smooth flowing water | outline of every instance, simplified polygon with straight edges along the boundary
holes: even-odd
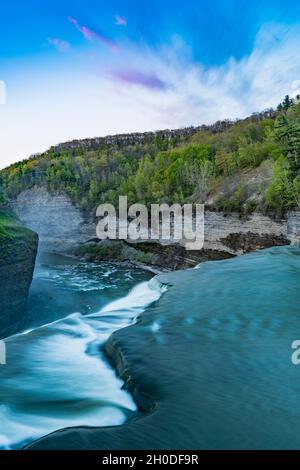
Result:
[[[149,284],[147,273],[109,264],[100,265],[68,264],[62,259],[38,267],[32,291],[31,304],[33,317],[32,332],[8,338],[8,365],[0,368],[0,430],[2,447],[17,447],[54,429],[79,424],[98,426],[123,423],[136,413],[136,406],[101,354],[101,346],[115,328],[118,345],[126,354],[128,368],[142,395],[151,405],[156,404],[155,411],[121,426],[93,429],[82,428],[54,434],[46,440],[35,444],[35,448],[116,449],[300,449],[300,436],[297,431],[300,420],[300,366],[292,363],[292,343],[300,338],[300,247],[279,247],[224,261],[203,263],[197,269],[161,275]],[[149,305],[137,325],[127,330],[121,328],[129,323]],[[160,291],[154,288],[155,281],[168,285],[168,290],[160,298]],[[64,319],[43,327],[38,326],[58,318],[67,315]]]
[[[6,339],[7,355],[7,365],[0,367],[0,449],[18,448],[35,439],[58,429],[78,425],[101,426],[122,424],[136,413],[136,406],[130,395],[122,388],[123,384],[108,363],[101,349],[103,344],[114,331],[131,324],[145,308],[160,296],[159,289],[148,282],[152,275],[143,271],[109,263],[86,263],[55,255],[44,255],[39,258],[30,295],[29,305],[32,321],[27,331]]]
[[[118,336],[130,353],[132,367],[138,375],[140,386],[144,386],[147,394],[154,396],[159,403],[158,411],[150,417],[128,425],[126,432],[130,437],[129,443],[121,428],[115,432],[115,440],[126,449],[135,436],[137,444],[146,448],[241,449],[300,449],[300,436],[297,431],[300,420],[300,366],[292,362],[293,342],[300,339],[300,247],[276,247],[224,261],[202,263],[195,269],[159,276],[158,281],[169,284],[168,291],[142,317],[142,328],[135,328],[135,335],[128,340],[122,330]],[[143,352],[143,358],[135,369],[141,348]],[[154,424],[159,439],[152,438]]]

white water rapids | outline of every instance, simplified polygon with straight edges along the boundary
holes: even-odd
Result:
[[[113,332],[132,324],[145,308],[158,299],[162,291],[156,281],[142,282],[132,289],[128,295],[105,306],[98,313],[84,316],[79,313],[72,314],[62,319],[5,339],[7,350],[7,365],[0,368],[0,449],[11,449],[18,448],[38,438],[61,428],[84,425],[93,426],[121,425],[135,413],[136,406],[131,396],[122,388],[123,384],[106,360],[101,347]]]

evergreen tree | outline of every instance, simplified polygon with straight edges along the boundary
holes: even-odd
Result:
[[[285,115],[279,117],[276,123],[276,130],[277,138],[284,144],[290,164],[290,167],[293,173],[299,173],[300,169],[300,125],[296,122],[292,121]]]
[[[294,124],[290,126],[290,136],[288,144],[288,156],[290,163],[291,168],[294,173],[299,173],[300,169],[300,127],[298,124]]]
[[[291,96],[287,95],[286,95],[282,103],[279,104],[277,108],[277,111],[282,112],[282,111],[287,112],[294,104],[294,100],[289,97]]]
[[[0,207],[5,205],[5,204],[7,201],[5,194],[4,188],[0,180]]]
[[[293,106],[293,99],[290,98],[289,95],[286,95],[283,101],[282,106],[283,104],[283,109],[286,111],[291,107]]]

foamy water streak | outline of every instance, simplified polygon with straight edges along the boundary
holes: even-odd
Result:
[[[76,313],[65,318],[7,339],[7,365],[0,368],[0,448],[5,449],[17,448],[51,432],[66,427],[83,425],[96,426],[121,425],[135,413],[136,406],[131,396],[122,389],[123,383],[108,364],[101,350],[103,344],[113,332],[132,323],[145,308],[160,297],[162,290],[157,282],[141,282],[126,296],[105,306],[99,313],[86,316]]]

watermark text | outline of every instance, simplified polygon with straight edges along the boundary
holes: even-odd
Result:
[[[111,204],[101,204],[97,210],[96,215],[99,219],[96,230],[97,237],[102,240],[105,239],[117,240],[140,241],[153,240],[167,242],[175,242],[183,244],[187,250],[202,250],[204,243],[204,204],[174,204],[170,206],[167,204],[151,204],[150,208],[142,204],[134,204],[128,207],[127,196],[119,196],[119,206],[117,209]]]
[[[6,365],[6,345],[4,341],[2,340],[0,340],[0,365]]]

